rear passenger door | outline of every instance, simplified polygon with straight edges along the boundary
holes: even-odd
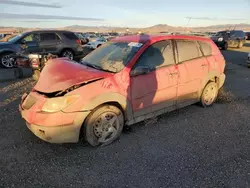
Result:
[[[59,37],[56,33],[52,32],[47,32],[43,33],[40,33],[40,40],[41,40],[40,44],[40,48],[42,52],[48,53],[57,54],[58,50],[56,49],[58,49],[58,45],[60,45],[61,41]]]
[[[177,93],[177,106],[178,108],[189,104],[197,101],[198,99],[198,95],[203,79],[207,76],[208,72],[208,63],[207,59],[203,55],[200,49],[200,47],[197,41],[191,40],[175,40],[177,54],[178,64],[179,75]]]

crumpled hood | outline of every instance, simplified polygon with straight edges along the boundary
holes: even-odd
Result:
[[[72,86],[99,79],[105,78],[110,76],[114,74],[110,73],[104,72],[91,68],[87,67],[83,65],[67,59],[65,58],[56,58],[58,59],[53,59],[48,61],[47,64],[42,71],[39,79],[37,83],[34,88],[36,90],[45,93],[51,93],[55,92],[62,91],[71,87]]]

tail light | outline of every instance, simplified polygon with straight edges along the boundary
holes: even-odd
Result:
[[[77,43],[81,45],[81,40],[79,39],[75,41],[77,42]]]

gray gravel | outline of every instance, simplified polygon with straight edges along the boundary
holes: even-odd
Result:
[[[227,69],[227,81],[216,104],[209,108],[202,108],[196,104],[133,126],[131,131],[123,134],[119,140],[111,145],[104,147],[90,147],[83,141],[77,144],[56,145],[43,142],[34,136],[26,127],[19,114],[17,107],[23,92],[29,91],[34,83],[29,79],[22,80],[21,82],[1,83],[0,95],[1,99],[0,108],[1,112],[0,127],[0,187],[16,187],[20,188],[35,187],[106,187],[110,188],[127,187],[216,187],[226,188],[231,187],[243,188],[250,187],[250,126],[249,121],[250,91],[248,79],[250,71],[242,66],[234,66],[234,61]]]

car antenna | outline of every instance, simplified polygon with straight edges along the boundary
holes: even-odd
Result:
[[[235,23],[234,30],[236,29],[236,25]]]

